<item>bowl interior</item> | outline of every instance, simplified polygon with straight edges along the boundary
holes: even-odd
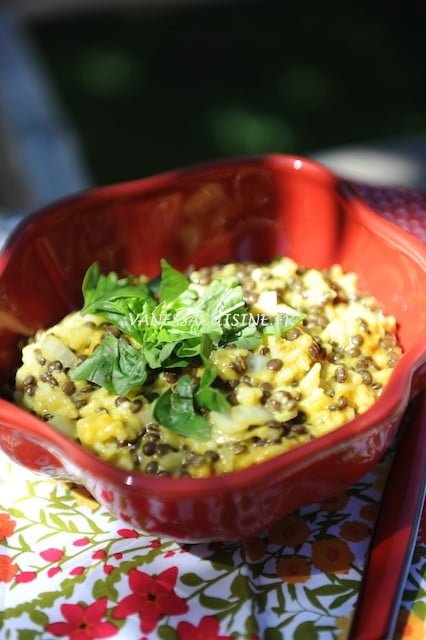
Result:
[[[95,190],[59,203],[35,215],[15,233],[7,245],[0,264],[0,382],[5,382],[18,362],[18,341],[20,336],[30,334],[40,327],[47,327],[81,304],[81,281],[88,266],[97,259],[102,269],[157,275],[160,258],[165,257],[176,267],[198,266],[234,260],[268,261],[279,255],[288,255],[304,265],[320,268],[336,263],[358,274],[361,289],[376,296],[386,311],[398,317],[400,338],[404,348],[408,352],[419,340],[425,325],[425,258],[419,243],[376,216],[347,191],[343,193],[340,181],[315,163],[294,157],[273,156],[265,158],[233,161]]]

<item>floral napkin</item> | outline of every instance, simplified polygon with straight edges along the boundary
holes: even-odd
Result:
[[[185,545],[154,538],[131,529],[127,523],[116,519],[82,490],[39,476],[15,464],[0,453],[0,638],[6,640],[51,640],[58,638],[81,640],[112,638],[119,640],[343,640],[347,638],[380,499],[392,457],[391,453],[359,482],[337,498],[318,504],[312,504],[282,519],[268,530],[240,542]],[[363,197],[386,217],[426,241],[426,194],[414,190],[400,189],[394,190],[355,185]],[[426,545],[419,540],[404,593],[396,638],[406,640],[424,640],[426,636]]]

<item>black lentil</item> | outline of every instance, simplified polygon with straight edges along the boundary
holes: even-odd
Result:
[[[346,397],[344,396],[340,396],[338,400],[337,405],[338,409],[342,410],[345,409],[348,405],[348,401]]]
[[[267,428],[268,427],[274,429],[281,429],[283,423],[280,422],[276,420],[271,420],[266,423]]]
[[[304,435],[308,433],[308,430],[306,426],[300,424],[296,424],[291,427],[291,432],[297,435]]]
[[[159,430],[160,428],[158,423],[154,422],[151,422],[146,425],[146,427],[147,431],[154,432],[159,432]]]
[[[68,380],[62,385],[62,389],[65,394],[65,395],[70,396],[75,392],[76,388],[76,387],[73,381],[69,380]]]
[[[320,359],[322,354],[322,349],[320,345],[315,341],[309,346],[308,351],[311,357],[316,361]]]
[[[282,409],[282,404],[277,400],[273,398],[270,398],[267,402],[267,407],[272,411],[280,412]]]
[[[158,462],[154,461],[152,461],[148,463],[145,468],[145,473],[149,475],[156,475],[158,471]]]
[[[301,334],[301,332],[298,328],[294,327],[287,332],[285,338],[286,336],[287,340],[292,341],[296,340]]]
[[[340,383],[342,383],[346,381],[348,377],[348,373],[347,369],[343,366],[340,366],[336,368],[334,375],[336,381]]]
[[[163,443],[156,445],[156,451],[157,455],[161,457],[172,451],[173,451],[173,449],[170,445]]]
[[[238,402],[236,394],[233,392],[228,396],[228,400],[230,404],[234,406],[238,404]]]
[[[367,368],[373,364],[373,362],[370,356],[361,356],[358,360],[355,365],[356,370]]]
[[[348,349],[348,355],[352,357],[356,357],[360,355],[361,352],[359,348],[357,347],[353,347]]]
[[[230,364],[229,366],[234,372],[239,374],[244,373],[247,369],[247,358],[242,356],[238,356],[235,361]]]
[[[61,371],[63,367],[62,363],[58,360],[57,360],[50,362],[47,367],[47,371],[51,372],[56,371]]]
[[[143,445],[142,450],[145,456],[153,456],[156,452],[157,447],[155,443],[151,442],[148,442]]]
[[[154,443],[159,442],[160,438],[160,434],[155,432],[148,432],[146,436],[148,442]]]
[[[177,374],[173,372],[167,372],[167,371],[163,373],[164,380],[168,383],[171,384],[175,384],[177,380]]]
[[[204,454],[206,458],[212,462],[214,462],[218,461],[220,456],[219,456],[218,452],[217,452],[213,450],[209,450]]]
[[[282,368],[283,364],[282,360],[277,358],[273,358],[267,362],[267,368],[272,371],[278,371]]]
[[[142,401],[139,399],[135,399],[130,405],[130,409],[131,413],[138,413],[142,407]]]
[[[371,374],[368,370],[364,369],[360,369],[359,372],[361,376],[364,383],[364,384],[369,385],[371,385],[373,381],[373,378]]]

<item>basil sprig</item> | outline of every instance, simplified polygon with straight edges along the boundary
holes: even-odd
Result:
[[[181,435],[201,440],[209,440],[211,433],[211,425],[204,417],[196,413],[196,408],[204,408],[204,409],[224,412],[230,409],[230,405],[222,392],[211,386],[217,375],[217,370],[207,358],[203,357],[205,367],[198,386],[196,386],[192,378],[186,374],[181,377],[173,388],[166,391],[156,402],[154,408],[154,416],[157,421],[171,430]]]
[[[193,362],[194,357],[202,358],[204,370],[197,386],[187,373],[180,377],[175,386],[164,393],[154,404],[154,415],[161,424],[181,435],[199,439],[208,439],[212,427],[200,413],[200,409],[226,412],[230,406],[224,394],[212,385],[218,373],[208,357],[212,349],[232,343],[241,348],[254,349],[262,342],[262,333],[280,336],[300,322],[304,315],[277,316],[273,324],[260,328],[251,322],[243,297],[243,292],[236,279],[214,280],[200,292],[191,286],[187,277],[173,268],[166,260],[161,260],[162,275],[145,284],[132,278],[118,278],[114,272],[104,276],[95,262],[88,270],[83,281],[84,306],[81,313],[99,315],[116,327],[131,340],[130,344],[111,335],[105,337],[90,357],[75,368],[70,375],[75,380],[88,380],[120,395],[141,387],[146,381],[149,372],[167,368],[182,368]]]
[[[104,338],[91,357],[85,360],[71,371],[70,375],[73,380],[83,380],[90,381],[114,393],[123,394],[133,388],[143,385],[147,377],[146,362],[141,355],[141,351],[109,334]]]

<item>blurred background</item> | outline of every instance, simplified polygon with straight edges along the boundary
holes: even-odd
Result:
[[[319,158],[343,174],[361,181],[426,187],[426,100],[425,63],[426,2],[311,3],[270,1],[158,0],[16,0],[2,3],[0,11],[0,206],[19,211],[85,186],[130,179],[219,157],[274,152],[300,153]]]

